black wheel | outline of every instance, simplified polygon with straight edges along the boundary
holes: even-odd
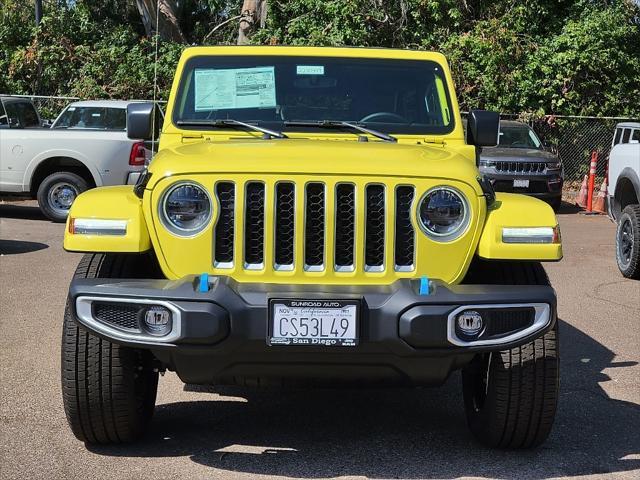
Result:
[[[624,209],[617,222],[616,239],[616,258],[619,269],[625,278],[640,279],[640,205],[628,205]]]
[[[462,372],[463,393],[467,420],[470,430],[481,443],[493,447],[517,449],[535,447],[543,443],[550,433],[555,416],[559,389],[559,363],[557,325],[541,337],[520,347],[478,355],[473,360]],[[486,262],[476,261],[470,272],[469,283],[536,285],[549,285],[548,279],[540,263],[508,262]]]
[[[554,212],[558,212],[560,210],[562,203],[562,199],[560,196],[553,198],[549,201],[550,206],[553,208]]]
[[[69,172],[56,172],[46,177],[39,186],[37,193],[37,199],[40,207],[45,216],[55,222],[62,222],[66,221],[70,207],[79,194],[83,192],[89,188],[87,182],[77,174]]]
[[[67,302],[63,327],[61,371],[63,402],[67,420],[74,434],[78,439],[91,444],[104,444],[130,442],[140,437],[146,430],[154,411],[158,380],[158,372],[154,365],[154,358],[149,351],[123,347],[101,339],[78,326]],[[82,257],[74,277],[87,278],[109,278],[136,277],[149,269],[145,265],[153,264],[147,256],[115,254],[92,254]]]

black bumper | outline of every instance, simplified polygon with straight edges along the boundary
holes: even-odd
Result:
[[[506,174],[482,171],[483,175],[491,181],[495,191],[500,192],[525,194],[531,196],[545,200],[549,200],[562,197],[563,178],[560,174],[542,175],[535,175],[531,174],[523,175],[519,175],[511,173]],[[512,182],[516,179],[529,180],[529,187],[514,187]]]
[[[443,382],[451,371],[465,365],[475,353],[502,350],[524,344],[544,334],[556,323],[556,297],[552,288],[545,286],[446,285],[434,282],[430,294],[420,294],[420,280],[400,280],[389,286],[348,286],[241,284],[227,277],[210,277],[210,291],[198,292],[198,277],[192,276],[178,281],[103,279],[74,279],[70,288],[70,305],[78,322],[92,332],[115,343],[151,350],[161,362],[177,372],[184,381],[190,383],[270,383],[319,381],[415,384],[435,384]],[[269,302],[271,298],[346,300],[359,301],[359,342],[357,346],[267,346]],[[113,323],[113,317],[97,317],[95,306],[144,310],[155,303],[171,307],[175,323],[171,334],[161,338],[135,331],[130,323],[124,328]],[[453,311],[470,305],[487,317],[485,332],[475,341],[462,338],[455,333]],[[508,313],[524,307],[535,309],[535,321],[515,324]],[[544,318],[538,318],[538,311],[544,312]]]

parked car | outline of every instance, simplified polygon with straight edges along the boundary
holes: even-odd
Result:
[[[24,195],[36,198],[43,213],[52,220],[61,222],[66,219],[70,206],[80,193],[95,186],[126,184],[135,184],[149,157],[149,153],[143,142],[128,138],[126,132],[126,108],[132,102],[120,101],[91,101],[70,103],[49,128],[43,127],[37,111],[28,98],[2,96],[0,100],[0,193]]]
[[[185,383],[260,385],[309,384],[440,385],[455,370],[461,369],[468,426],[481,442],[495,447],[526,448],[541,444],[550,432],[558,398],[558,359],[556,297],[540,262],[560,260],[562,252],[558,222],[549,204],[521,194],[494,193],[489,183],[480,180],[476,163],[477,148],[496,145],[500,116],[496,112],[470,111],[466,142],[448,63],[441,54],[406,50],[293,47],[196,47],[185,49],[179,62],[156,157],[136,186],[106,187],[82,193],[71,208],[63,243],[67,251],[86,252],[71,283],[64,320],[61,376],[66,417],[75,436],[88,444],[132,441],[146,431],[154,409],[159,372],[172,369]],[[132,138],[152,138],[152,104],[131,104],[127,129]]]
[[[480,158],[479,171],[491,181],[496,191],[527,194],[548,201],[557,212],[561,204],[564,175],[562,163],[558,157],[545,149],[541,141],[533,130],[528,125],[514,121],[501,121],[498,146],[483,149]]]
[[[617,123],[609,159],[608,178],[608,196],[607,200],[609,217],[617,223],[616,238],[616,258],[619,269],[624,276],[630,278],[640,279],[640,123],[636,122]]]

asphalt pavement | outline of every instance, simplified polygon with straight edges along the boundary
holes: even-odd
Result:
[[[185,387],[172,372],[161,378],[157,406],[150,434],[137,444],[112,447],[87,447],[73,437],[65,421],[60,392],[60,336],[67,285],[81,256],[62,250],[63,225],[50,223],[40,214],[34,202],[0,202],[0,479],[116,478],[121,479],[298,477],[303,478],[345,477],[350,478],[479,478],[520,479],[575,478],[640,478],[640,282],[623,279],[614,263],[614,225],[605,217],[579,215],[567,208],[559,217],[563,235],[565,259],[545,265],[559,298],[561,357],[561,396],[554,430],[545,445],[533,451],[497,451],[478,446],[466,428],[458,373],[442,387],[430,389],[352,390],[252,390]]]

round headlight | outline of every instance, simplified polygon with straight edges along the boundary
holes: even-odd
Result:
[[[188,236],[193,235],[201,231],[206,227],[210,220],[212,215],[212,209],[210,197],[203,187],[193,183],[181,183],[174,186],[167,191],[161,204],[161,216],[166,227],[173,233],[184,236]]]
[[[464,231],[469,222],[468,207],[465,197],[456,190],[450,187],[435,187],[425,193],[418,206],[418,219],[420,227],[429,237],[441,241],[450,241],[459,237]]]

